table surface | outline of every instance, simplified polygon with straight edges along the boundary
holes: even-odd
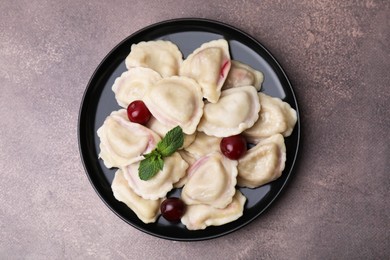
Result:
[[[10,259],[247,259],[382,259],[390,258],[390,207],[389,202],[390,130],[390,72],[390,2],[377,0],[347,1],[273,1],[204,1],[132,1],[16,1],[0,1],[0,117],[0,171],[2,175],[0,190],[0,257]],[[156,22],[179,17],[198,17],[218,20],[242,29],[262,42],[280,62],[294,86],[300,107],[302,126],[302,143],[301,152],[292,180],[277,201],[255,221],[236,232],[213,240],[197,242],[177,242],[160,239],[140,232],[119,219],[100,199],[89,182],[80,159],[77,137],[77,119],[83,93],[94,70],[106,54],[123,39],[139,29]]]

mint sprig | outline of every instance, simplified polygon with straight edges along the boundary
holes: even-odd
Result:
[[[156,149],[163,157],[167,157],[171,155],[178,149],[183,145],[184,139],[183,132],[180,126],[178,126],[167,132],[167,133],[163,139],[157,144],[157,148]]]
[[[184,140],[184,135],[182,130],[180,126],[178,126],[168,131],[163,139],[159,142],[154,150],[150,153],[144,155],[145,159],[141,160],[138,170],[139,176],[141,180],[148,180],[154,177],[159,171],[163,169],[164,163],[164,158],[171,155],[181,147],[183,146]]]
[[[139,171],[139,176],[141,180],[148,180],[152,178],[157,172],[163,169],[163,166],[164,162],[160,155],[158,154],[149,154],[151,155],[141,161],[138,169]]]

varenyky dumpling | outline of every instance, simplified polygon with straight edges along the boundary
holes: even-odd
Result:
[[[102,126],[98,129],[97,134],[100,139],[100,152],[99,156],[103,161],[107,168],[118,167],[118,168],[143,159],[142,154],[147,153],[154,149],[157,144],[161,139],[157,134],[140,124],[130,122],[127,117],[127,113],[125,109],[120,109],[122,110],[112,112],[105,120]]]
[[[202,87],[203,97],[212,103],[216,103],[220,97],[222,85],[223,85],[230,69],[231,64],[230,60],[229,47],[227,41],[223,39],[219,39],[202,44],[199,48],[193,51],[183,62],[180,68],[180,75],[189,77],[195,79],[200,85]]]
[[[176,45],[169,41],[158,40],[154,41],[141,42],[137,44],[132,44],[130,53],[126,58],[125,62],[127,69],[134,67],[141,67],[150,68],[154,70],[159,73],[163,77],[167,77],[175,75],[178,75],[180,66],[182,62],[182,54]]]
[[[259,113],[259,118],[257,122],[250,128],[244,131],[243,133],[249,141],[256,143],[261,139],[279,133],[286,137],[290,135],[293,130],[297,120],[297,115],[295,110],[286,102],[284,102],[278,98],[271,97],[263,93],[258,93],[260,104],[261,102],[261,109]]]
[[[198,127],[198,130],[210,135],[220,137],[225,137],[238,134],[251,127],[257,120],[259,116],[260,104],[256,89],[252,86],[242,86],[244,87],[231,88],[223,91],[219,100],[217,103],[209,103],[205,104],[203,115]]]
[[[233,221],[237,219],[243,215],[244,206],[246,201],[245,197],[240,191],[236,190],[235,194],[231,203],[226,207],[222,209],[215,208],[211,206],[202,204],[198,205],[191,205],[187,206],[186,214],[181,218],[181,222],[190,230],[200,230],[204,229],[208,226],[219,226]]]
[[[264,77],[263,73],[254,69],[248,65],[242,63],[238,61],[232,60],[231,63],[231,67],[229,73],[225,82],[221,90],[223,90],[235,87],[246,86],[253,86],[259,91],[261,88],[261,84],[263,83]]]
[[[132,102],[136,100],[142,100],[147,90],[150,86],[154,84],[162,78],[158,72],[148,68],[139,67],[135,68],[131,68],[127,71],[123,72],[121,76],[116,79],[112,87],[113,92],[115,93],[115,97],[117,101],[120,106],[126,108]]]
[[[184,202],[188,205],[204,204],[219,208],[224,208],[230,203],[235,192],[236,179],[237,175],[237,161],[228,159],[218,152],[216,152],[205,156],[196,161],[188,170],[187,175],[188,179],[182,190],[181,196]]]
[[[136,214],[139,219],[145,223],[151,223],[155,222],[159,214],[161,199],[155,200],[148,200],[144,199],[136,194],[134,192],[129,186],[127,180],[124,178],[122,170],[118,170],[115,174],[111,187],[113,192],[114,197],[119,201],[124,203]]]
[[[222,139],[223,138],[212,136],[206,135],[205,133],[201,132],[197,132],[195,139],[190,145],[184,148],[184,150],[191,154],[193,157],[198,158],[202,157],[210,153],[215,152],[219,152],[220,150],[220,143]]]
[[[161,137],[163,138],[166,134],[166,133],[172,129],[166,125],[165,125],[152,116],[147,123],[146,126],[147,127],[155,132]],[[184,134],[184,142],[182,148],[184,148],[190,145],[195,140],[196,136],[196,132],[190,135],[186,134]]]
[[[238,174],[237,181],[238,185],[242,187],[255,188],[275,180],[280,177],[285,167],[286,155],[286,149],[283,136],[281,134],[277,134],[262,140],[254,147],[248,150],[246,154],[238,160]]]
[[[152,87],[148,90],[144,98],[145,103],[153,116],[164,125],[171,129],[179,125],[182,129],[184,133],[190,135],[194,133],[201,118],[203,113],[203,108],[204,104],[200,87],[195,80],[185,77],[172,76],[174,77],[165,78],[159,81]]]
[[[155,176],[150,179],[146,181],[140,179],[138,172],[139,162],[134,163],[128,166],[124,169],[124,175],[127,180],[129,185],[135,193],[145,199],[149,199],[153,200],[165,197],[167,193],[173,188],[173,184],[179,181],[186,173],[188,165],[181,157],[176,151],[175,153],[168,157],[164,158],[164,163],[163,170],[159,171]]]

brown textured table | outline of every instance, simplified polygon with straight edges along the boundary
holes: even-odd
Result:
[[[369,0],[359,1],[207,1],[120,1],[18,1],[0,1],[0,130],[0,171],[2,177],[0,191],[0,258],[7,259],[279,259],[385,259],[390,257],[390,207],[389,202],[390,130],[390,44],[390,1]],[[200,17],[218,20],[240,28],[261,41],[279,60],[293,84],[300,105],[303,128],[301,154],[291,182],[278,200],[263,215],[241,230],[214,240],[193,243],[173,242],[149,236],[131,227],[114,215],[96,195],[85,174],[79,155],[77,139],[77,121],[80,102],[88,80],[103,57],[120,41],[140,28],[163,20],[182,17]]]

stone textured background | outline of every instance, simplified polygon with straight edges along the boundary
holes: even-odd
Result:
[[[390,86],[390,2],[383,0],[342,1],[336,0],[268,1],[181,1],[177,0],[157,1],[116,0],[112,1],[44,1],[2,0],[0,4],[0,170],[1,174],[0,201],[0,258],[5,259],[298,259],[384,259],[390,257],[390,212],[389,195],[390,137]],[[218,20],[240,28],[261,41],[276,57],[285,69],[295,88],[301,110],[303,133],[301,155],[292,181],[282,195],[268,211],[246,227],[229,235],[209,241],[187,243],[167,241],[147,235],[131,227],[114,215],[97,196],[87,178],[80,159],[77,140],[77,119],[82,96],[91,75],[104,56],[120,41],[137,30],[153,23],[172,18],[200,17]]]

